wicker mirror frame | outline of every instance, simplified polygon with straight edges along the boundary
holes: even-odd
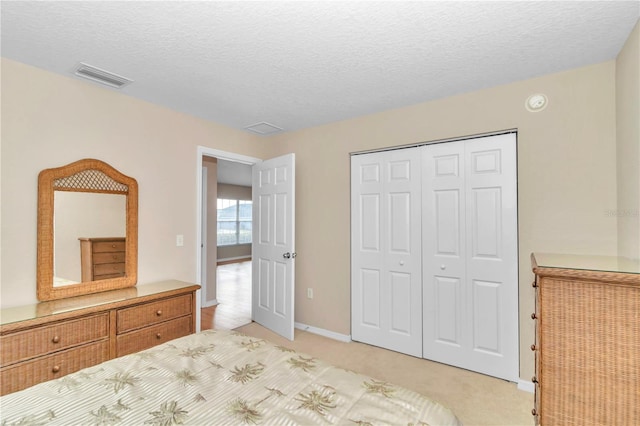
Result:
[[[62,167],[47,169],[40,172],[38,179],[38,222],[37,263],[37,298],[41,301],[52,300],[135,286],[137,282],[138,212],[138,186],[136,180],[121,173],[107,163],[94,159],[83,159]],[[87,192],[94,193],[121,194],[126,196],[125,276],[121,277],[71,284],[58,287],[54,287],[54,191]]]

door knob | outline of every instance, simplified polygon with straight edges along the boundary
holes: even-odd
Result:
[[[291,254],[291,258],[296,258],[297,254],[298,253],[294,252]]]
[[[291,258],[291,253],[289,252],[287,252],[283,254],[283,258],[286,258],[287,259]]]
[[[405,262],[401,260],[399,263],[400,265],[404,265],[405,263]]]
[[[441,270],[445,270],[446,268],[446,267],[443,263],[440,267]]]

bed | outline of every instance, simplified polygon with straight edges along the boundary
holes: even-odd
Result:
[[[327,424],[374,425],[384,424],[401,425],[461,425],[449,409],[412,391],[350,371],[334,367],[312,357],[269,342],[232,331],[206,330],[130,355],[112,360],[77,372],[0,398],[0,417],[3,425],[74,425],[89,424],[112,425],[165,425],[182,424],[205,425],[280,424],[322,425]]]

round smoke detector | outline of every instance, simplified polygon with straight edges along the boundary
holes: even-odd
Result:
[[[548,101],[547,97],[543,94],[533,94],[526,99],[525,105],[526,109],[531,112],[537,112],[541,111],[547,107]]]

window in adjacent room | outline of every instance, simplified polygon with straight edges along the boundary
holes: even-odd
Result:
[[[217,199],[217,246],[229,245],[248,244],[252,243],[252,201],[248,200],[222,199]]]

